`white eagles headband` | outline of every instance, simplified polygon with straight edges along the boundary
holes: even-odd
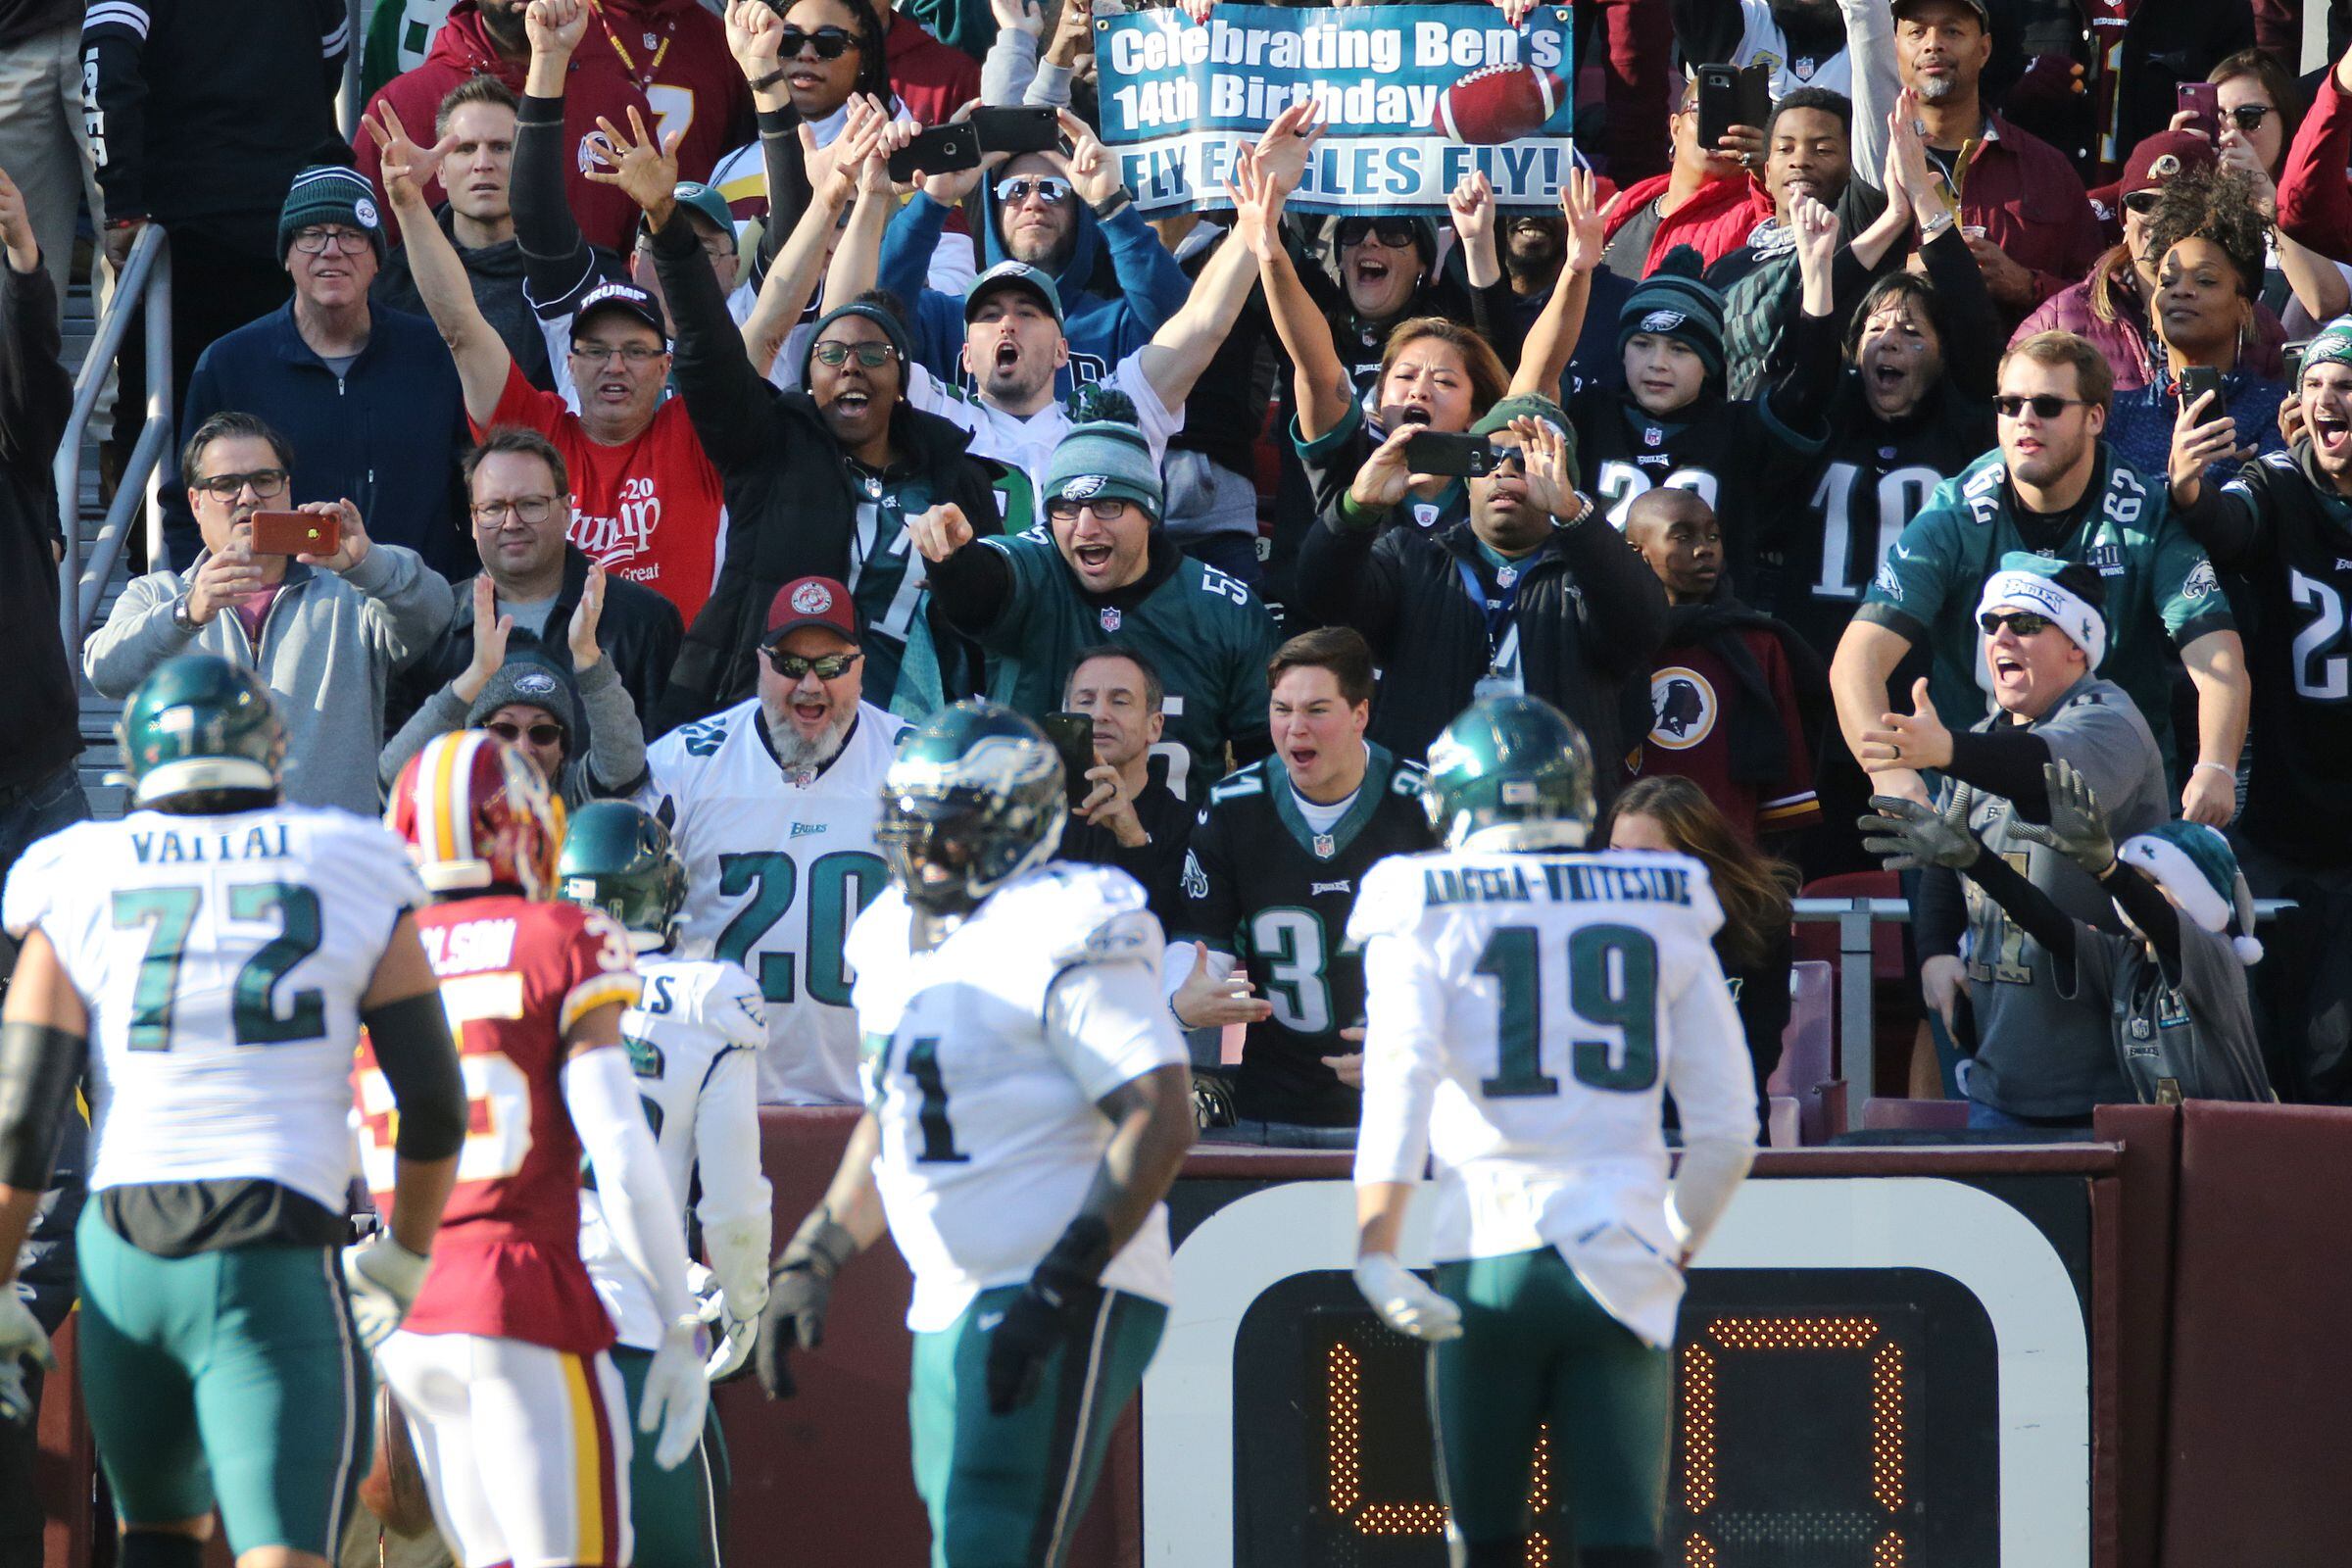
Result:
[[[2082,598],[2050,577],[2032,571],[2012,569],[1994,572],[1986,581],[1977,611],[1979,616],[2001,607],[2034,612],[2047,616],[2085,654],[2089,670],[2096,671],[2106,649],[2106,630],[2101,612]]]

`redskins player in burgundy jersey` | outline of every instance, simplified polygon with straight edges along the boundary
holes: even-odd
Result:
[[[535,773],[494,736],[472,730],[437,738],[401,772],[387,815],[437,902],[416,917],[458,1045],[470,1120],[431,1266],[401,1328],[377,1349],[378,1366],[407,1413],[436,1523],[461,1562],[527,1568],[617,1568],[631,1559],[626,1475],[631,1444],[620,1380],[607,1353],[614,1333],[579,1255],[581,1166],[586,1155],[616,1249],[652,1286],[668,1331],[648,1374],[637,1427],[658,1437],[656,1459],[672,1467],[692,1448],[704,1422],[706,1347],[692,1311],[679,1204],[662,1171],[620,1043],[619,1015],[639,995],[628,938],[606,914],[553,899],[561,815]],[[388,1094],[365,1048],[356,1086],[369,1186],[389,1196]]]

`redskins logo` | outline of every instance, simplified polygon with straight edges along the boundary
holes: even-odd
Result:
[[[1652,728],[1648,742],[1667,751],[1687,750],[1703,742],[1714,729],[1720,707],[1711,683],[1697,671],[1687,666],[1663,666],[1654,672],[1651,685]]]
[[[833,596],[830,590],[822,583],[808,582],[796,589],[789,602],[791,609],[798,613],[808,615],[820,615],[829,612],[833,607]]]
[[[2148,172],[2150,177],[2165,178],[2180,173],[2183,167],[2180,158],[2171,152],[2158,156],[2151,164]]]

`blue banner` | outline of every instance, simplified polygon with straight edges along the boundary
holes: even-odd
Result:
[[[1144,212],[1219,207],[1236,149],[1252,143],[1281,112],[1302,98],[1319,99],[1328,129],[1289,206],[1303,213],[1442,213],[1457,180],[1473,171],[1485,172],[1502,206],[1552,208],[1574,163],[1570,14],[1566,6],[1541,7],[1515,29],[1492,6],[1379,6],[1331,10],[1226,4],[1200,24],[1173,8],[1098,19],[1096,43],[1102,139],[1121,163],[1126,186]]]

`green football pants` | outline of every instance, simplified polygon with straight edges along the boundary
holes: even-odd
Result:
[[[1462,1336],[1433,1348],[1432,1419],[1437,1430],[1442,1493],[1452,1513],[1452,1528],[1468,1545],[1521,1538],[1535,1528],[1586,1547],[1655,1547],[1661,1534],[1672,1403],[1671,1351],[1648,1346],[1597,1304],[1554,1248],[1442,1264],[1436,1274],[1437,1289],[1463,1309]],[[1529,1503],[1532,1459],[1540,1426],[1549,1424],[1552,1520],[1531,1520]]]
[[[94,1200],[84,1208],[76,1232],[82,1302],[78,1347],[83,1395],[96,1443],[120,1516],[127,1527],[174,1522],[220,1510],[232,1553],[274,1544],[332,1558],[370,1453],[371,1377],[348,1313],[337,1254],[329,1248],[252,1246],[166,1258],[143,1251],[117,1235]]]
[[[1022,1286],[984,1291],[947,1330],[915,1335],[909,1406],[915,1481],[931,1520],[933,1568],[1058,1568],[1099,1475],[1112,1429],[1137,1391],[1164,1325],[1168,1309],[1156,1301],[1107,1289],[1047,1363],[1037,1394],[1004,1417],[990,1413],[985,1390],[989,1333]]]
[[[730,1472],[715,1401],[708,1407],[704,1432],[695,1449],[674,1469],[662,1470],[654,1458],[655,1437],[639,1433],[633,1445],[628,1480],[630,1513],[634,1536],[633,1568],[718,1568],[723,1558]],[[609,1353],[623,1382],[632,1432],[654,1353],[616,1344]]]

